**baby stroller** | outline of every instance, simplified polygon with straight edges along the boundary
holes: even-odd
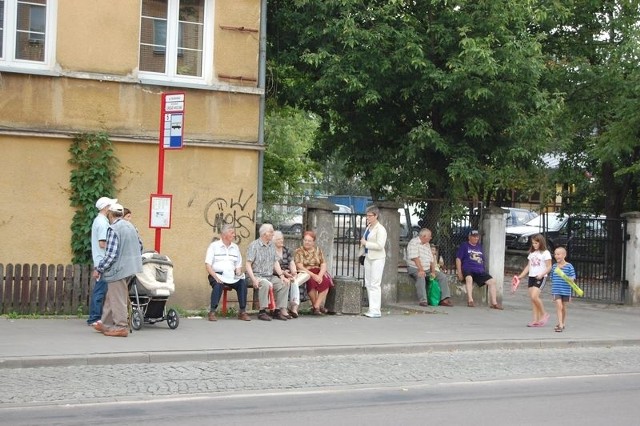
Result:
[[[131,306],[130,321],[132,330],[140,330],[144,323],[153,324],[166,320],[170,329],[176,329],[179,324],[179,315],[173,308],[166,311],[166,301],[175,290],[173,279],[173,264],[169,258],[154,251],[147,251],[142,254],[143,271],[133,276],[129,283],[129,298]]]

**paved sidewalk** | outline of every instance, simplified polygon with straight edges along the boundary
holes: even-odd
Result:
[[[166,323],[147,325],[125,338],[106,337],[86,325],[85,319],[0,319],[0,368],[76,365],[194,361],[335,354],[413,352],[500,348],[640,345],[640,307],[597,305],[577,300],[569,305],[566,329],[561,333],[554,332],[555,310],[549,295],[544,294],[544,303],[552,318],[545,328],[527,328],[531,315],[525,288],[520,288],[515,295],[506,293],[503,300],[504,312],[482,307],[468,308],[460,304],[452,308],[422,308],[414,304],[396,305],[387,308],[380,319],[346,315],[319,317],[305,316],[289,321],[259,322],[254,315],[250,323],[226,318],[211,323],[201,318],[181,318],[179,328],[170,331]]]

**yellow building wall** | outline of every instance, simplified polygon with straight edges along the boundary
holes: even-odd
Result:
[[[131,41],[139,39],[141,1],[123,0],[65,0],[58,3],[58,23],[56,60],[63,70],[72,70],[81,72],[102,73],[121,75],[127,75],[137,68],[138,56],[138,44]]]
[[[54,78],[43,76],[31,76],[27,80],[20,74],[5,73],[0,88],[0,107],[3,126],[8,129],[41,128],[64,131],[106,131],[113,135],[142,136],[157,138],[159,129],[162,91],[182,91],[186,92],[185,137],[195,140],[212,141],[236,141],[258,143],[259,95],[185,89],[174,89],[69,78]]]
[[[209,301],[209,291],[204,264],[205,251],[215,233],[213,225],[222,221],[236,225],[239,246],[244,254],[255,233],[258,156],[256,151],[187,146],[181,150],[165,151],[164,193],[173,195],[172,227],[161,232],[161,252],[173,259],[176,292],[172,297],[171,304],[191,309],[207,308]],[[0,148],[4,154],[0,171],[0,190],[3,200],[0,206],[0,263],[69,264],[72,257],[70,246],[71,234],[70,227],[74,210],[69,204],[69,180],[71,169],[68,163],[70,138],[9,137],[0,135]],[[157,191],[158,144],[140,143],[115,143],[115,154],[121,162],[116,183],[116,196],[121,204],[132,210],[134,223],[139,230],[146,250],[155,246],[155,229],[149,228],[149,195]]]
[[[257,75],[259,59],[259,38],[260,14],[259,2],[251,0],[224,0],[216,2],[216,21],[220,24],[215,26],[215,68],[217,76],[223,81],[227,81],[223,76],[241,77],[229,81],[240,84],[249,85],[254,85],[258,77]]]
[[[254,151],[247,151],[188,146],[181,150],[165,151],[164,194],[172,194],[172,228],[161,230],[161,252],[173,259],[176,290],[170,303],[191,309],[208,308],[210,291],[204,265],[205,252],[213,236],[217,234],[213,224],[230,223],[235,225],[239,245],[244,256],[249,242],[255,239],[257,190],[258,153]],[[117,144],[118,157],[127,161],[122,164],[122,173],[117,182],[119,202],[133,210],[133,221],[139,229],[146,249],[153,249],[155,245],[155,229],[149,229],[149,195],[157,190],[157,145]]]
[[[162,92],[185,92],[186,102],[184,129],[185,149],[166,152],[164,193],[173,195],[172,228],[162,231],[161,251],[173,260],[176,291],[169,303],[188,309],[208,308],[210,292],[203,263],[205,251],[213,236],[212,223],[235,223],[241,252],[245,254],[248,243],[255,238],[259,147],[258,142],[260,91],[256,90],[259,52],[259,37],[257,32],[244,29],[258,29],[260,24],[260,0],[219,0],[215,2],[213,34],[213,85],[199,88],[139,84],[137,72],[139,48],[140,0],[66,0],[58,2],[55,65],[50,75],[3,71],[0,76],[0,221],[0,263],[71,263],[70,227],[74,211],[69,204],[70,169],[68,149],[74,134],[105,131],[112,139],[120,166],[115,195],[124,206],[130,208],[146,248],[154,248],[155,232],[148,228],[149,195],[157,190],[158,144]],[[240,80],[220,78],[219,74],[241,76]]]

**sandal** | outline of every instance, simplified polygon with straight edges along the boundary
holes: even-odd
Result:
[[[318,308],[313,308],[312,311],[312,315],[319,316],[324,316],[324,313]]]
[[[539,322],[539,326],[543,327],[544,326],[545,326],[548,321],[550,317],[551,316],[547,313],[545,313],[545,314],[541,320]]]
[[[491,309],[502,310],[503,310],[503,309],[502,305],[496,304],[491,304],[490,307]]]
[[[554,329],[555,332],[562,332],[564,329],[564,327],[559,326],[561,325],[556,325],[556,327]]]
[[[293,318],[298,318],[299,316],[300,315],[296,312],[292,311],[288,314]]]
[[[468,307],[475,307],[475,305],[473,301],[468,301],[467,304]]]

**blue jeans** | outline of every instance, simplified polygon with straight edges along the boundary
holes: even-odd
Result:
[[[89,313],[89,317],[87,321],[88,325],[101,319],[103,306],[107,289],[107,282],[101,279],[96,281],[93,290],[91,297]]]
[[[225,285],[226,286],[232,288],[237,292],[239,307],[240,312],[245,312],[247,300],[247,285],[245,279],[239,279],[236,283],[228,284],[217,283],[211,276],[208,276],[210,285],[212,287],[210,303],[210,308],[211,312],[215,312],[218,306]]]

